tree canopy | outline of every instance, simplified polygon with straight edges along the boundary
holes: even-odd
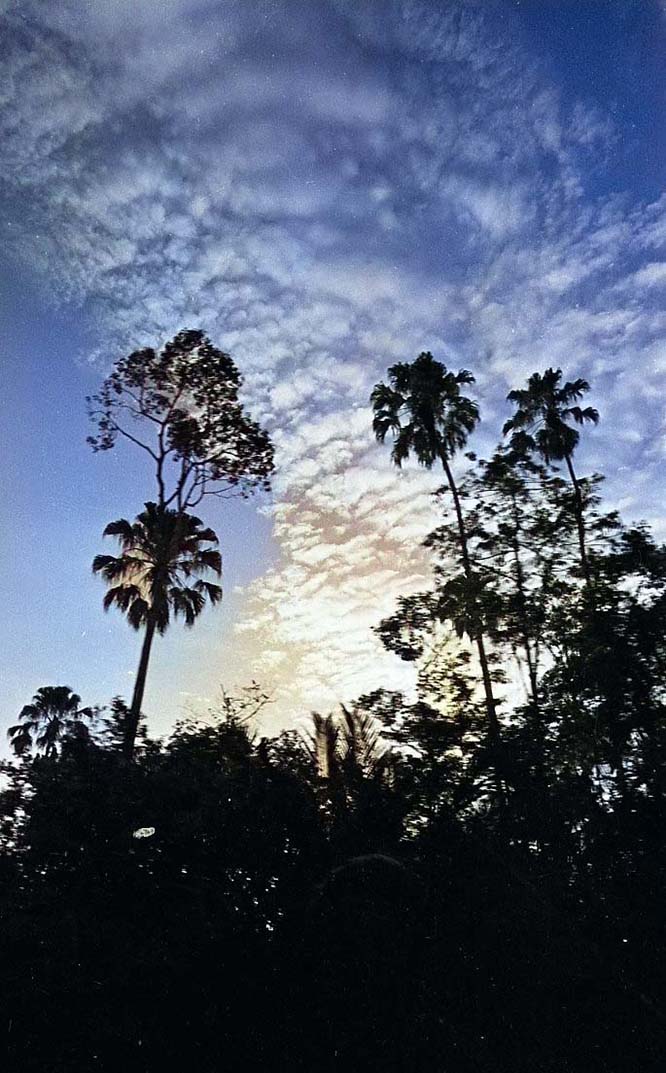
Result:
[[[247,495],[259,488],[267,488],[274,468],[273,449],[268,433],[247,415],[238,395],[243,379],[229,354],[213,346],[202,331],[183,330],[159,350],[144,347],[118,360],[99,391],[88,399],[89,414],[98,431],[87,439],[95,451],[111,450],[121,438],[142,450],[152,460],[159,506],[185,511],[193,509],[207,496]]]

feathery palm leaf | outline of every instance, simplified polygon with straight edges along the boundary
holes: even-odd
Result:
[[[208,601],[215,605],[222,597],[221,586],[200,579],[208,572],[220,577],[222,570],[220,551],[203,545],[217,542],[217,536],[211,528],[204,528],[200,518],[146,502],[145,509],[133,524],[122,518],[107,525],[104,534],[117,537],[121,550],[120,556],[97,555],[91,568],[110,585],[103,602],[105,610],[115,606],[125,614],[131,626],[136,629],[146,625],[152,616],[158,633],[165,633],[172,616],[182,618],[188,627],[192,626]],[[192,578],[199,579],[193,585],[186,584]]]
[[[383,442],[390,432],[393,436],[392,460],[399,467],[413,453],[421,465],[431,468],[434,463],[450,458],[462,447],[480,419],[477,403],[461,394],[461,387],[474,383],[474,376],[466,369],[454,374],[428,352],[424,352],[412,363],[397,363],[388,369],[390,384],[378,383],[370,396],[374,412],[373,429],[378,442]]]
[[[579,432],[567,422],[571,418],[576,424],[597,423],[599,419],[598,411],[592,407],[581,408],[576,402],[589,390],[589,383],[581,378],[562,384],[562,370],[549,368],[543,374],[535,373],[528,378],[527,388],[514,390],[508,394],[507,399],[516,404],[516,413],[504,425],[504,434],[512,433],[512,446],[526,453],[537,452],[546,463],[563,460],[573,454],[579,442]]]
[[[25,705],[19,714],[19,723],[9,728],[8,737],[12,748],[17,756],[25,755],[35,746],[46,756],[56,755],[60,743],[65,736],[77,733],[84,727],[82,720],[93,718],[94,708],[80,708],[81,698],[66,686],[46,686],[40,688],[33,697],[32,703]]]

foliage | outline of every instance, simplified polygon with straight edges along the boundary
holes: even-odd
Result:
[[[66,686],[46,686],[38,689],[31,703],[24,706],[19,715],[19,723],[9,728],[8,735],[12,748],[17,756],[21,757],[35,748],[47,757],[55,757],[65,736],[81,738],[87,736],[87,727],[84,721],[93,719],[94,709],[89,707],[80,708],[81,698]]]
[[[528,379],[527,389],[517,389],[510,392],[507,398],[516,405],[516,414],[505,423],[504,434],[512,432],[512,447],[519,453],[535,451],[548,463],[562,461],[573,454],[579,442],[579,433],[566,419],[572,419],[578,426],[588,422],[596,424],[599,419],[598,411],[592,407],[581,408],[577,403],[589,389],[589,383],[581,378],[561,384],[562,370],[549,368],[543,374],[535,373]]]
[[[158,633],[163,634],[169,626],[171,615],[183,618],[186,626],[191,627],[203,609],[207,600],[216,605],[222,598],[221,587],[202,578],[208,571],[220,577],[222,570],[220,551],[203,545],[217,544],[217,537],[211,528],[204,528],[201,519],[148,502],[133,524],[124,519],[108,523],[103,535],[117,538],[121,548],[121,556],[99,555],[93,560],[92,572],[100,574],[109,587],[104,599],[105,610],[115,606],[124,612],[130,625],[137,630],[152,620]]]
[[[474,376],[465,369],[454,374],[428,352],[424,352],[412,363],[398,363],[389,368],[389,385],[377,384],[372,392],[371,401],[374,410],[373,429],[378,440],[383,443],[388,433],[393,435],[392,459],[398,467],[413,453],[420,464],[428,468],[445,457],[449,459],[464,446],[467,438],[477,424],[479,417],[477,404],[461,393],[460,388],[474,383]]]
[[[241,375],[229,355],[213,346],[201,331],[183,330],[160,350],[146,347],[118,360],[99,392],[88,400],[90,416],[98,431],[87,439],[95,451],[112,450],[120,436],[145,452],[152,459],[156,481],[158,506],[187,511],[197,506],[205,496],[248,495],[257,488],[267,488],[273,468],[273,449],[268,433],[248,417],[239,398]]]

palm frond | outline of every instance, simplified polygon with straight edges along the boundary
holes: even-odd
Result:
[[[126,617],[131,627],[137,630],[148,622],[150,608],[148,602],[141,597],[136,597],[128,604],[126,612]]]
[[[185,577],[196,576],[209,570],[219,576],[222,574],[222,558],[218,551],[211,549],[204,549],[195,553],[190,559],[180,557],[176,565],[177,572],[181,573]]]
[[[567,402],[574,399],[578,399],[590,389],[590,385],[588,381],[582,378],[577,378],[576,380],[567,382],[564,384],[559,393],[562,401]]]
[[[221,601],[223,594],[222,587],[213,583],[203,580],[199,580],[191,587],[195,590],[206,596],[213,606]]]
[[[28,726],[17,725],[9,728],[7,734],[12,748],[17,757],[21,757],[32,748],[33,740],[31,730]]]
[[[134,538],[134,528],[130,522],[125,519],[119,519],[109,523],[105,528],[103,532],[103,536],[113,536],[118,537],[121,544],[128,547],[132,546]]]
[[[471,371],[462,368],[454,377],[458,385],[471,385],[475,383],[476,379],[474,375]]]
[[[136,580],[145,573],[149,564],[142,557],[126,554],[119,557],[104,555],[99,555],[94,558],[92,566],[93,573],[99,573],[106,582],[117,582],[125,580]]]
[[[571,416],[577,424],[583,425],[586,421],[595,424],[599,423],[599,413],[595,408],[591,407],[582,408],[578,406],[574,406],[566,409],[564,412],[566,416]]]
[[[183,618],[186,626],[191,628],[205,605],[205,597],[201,592],[193,588],[173,586],[169,591],[169,602],[174,611],[174,616]]]

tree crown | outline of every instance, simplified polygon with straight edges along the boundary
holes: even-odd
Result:
[[[52,756],[57,753],[59,744],[65,735],[85,733],[86,729],[81,720],[92,718],[95,713],[94,708],[80,708],[81,698],[67,686],[44,686],[37,690],[30,704],[24,706],[19,715],[19,723],[9,728],[7,733],[12,747],[18,757],[28,753],[35,744],[46,756]]]
[[[163,634],[169,625],[171,613],[184,619],[186,626],[192,626],[208,599],[214,605],[222,599],[222,588],[202,578],[208,571],[220,577],[222,569],[221,555],[215,548],[203,546],[210,544],[217,545],[217,536],[211,528],[203,528],[200,518],[148,502],[133,524],[123,518],[108,524],[103,535],[116,537],[121,547],[121,556],[99,555],[93,560],[92,572],[100,574],[110,587],[104,598],[105,610],[115,605],[125,613],[131,626],[138,629],[152,619],[158,632]]]
[[[477,403],[462,394],[461,387],[475,383],[472,373],[464,369],[455,374],[443,364],[435,360],[431,352],[422,352],[413,363],[397,363],[388,369],[389,384],[378,383],[370,396],[374,411],[373,428],[378,442],[383,442],[389,432],[393,434],[392,460],[399,467],[413,452],[421,465],[430,468],[437,461],[448,460],[462,447],[480,419]]]
[[[579,431],[568,423],[569,418],[579,425],[589,422],[596,424],[599,419],[598,411],[592,407],[581,408],[577,403],[589,389],[589,383],[581,378],[561,384],[562,370],[549,368],[543,374],[535,373],[529,377],[526,389],[512,390],[506,398],[516,404],[516,414],[504,424],[504,434],[512,433],[512,445],[516,451],[526,453],[537,452],[547,462],[563,460],[572,455],[579,442]]]
[[[202,331],[183,330],[159,351],[147,347],[118,360],[99,392],[88,399],[88,412],[98,431],[87,438],[94,451],[112,450],[119,436],[141,448],[154,460],[159,505],[176,507],[183,512],[196,506],[207,494],[222,497],[238,494],[246,496],[258,488],[268,488],[273,468],[273,447],[267,432],[247,416],[237,394],[243,380],[230,355],[213,346]]]

